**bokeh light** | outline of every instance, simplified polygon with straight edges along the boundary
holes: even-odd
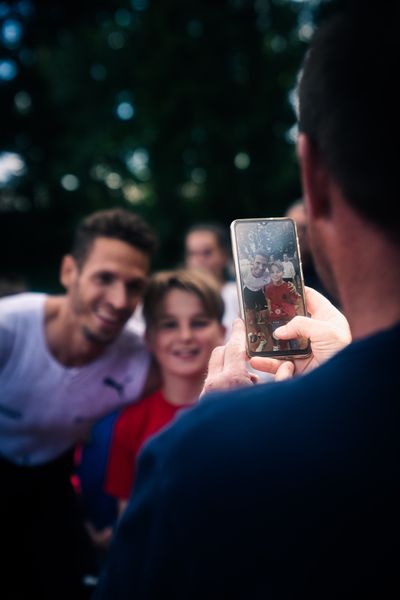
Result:
[[[8,152],[0,152],[0,185],[4,185],[10,182],[11,179],[15,177],[20,176],[24,173],[25,169],[25,163],[20,155],[16,153]]]
[[[9,18],[5,20],[1,26],[0,33],[0,37],[2,42],[5,47],[13,48],[17,46],[21,40],[22,34],[22,27],[20,22],[14,19]]]
[[[125,101],[119,103],[116,108],[116,113],[118,117],[122,120],[130,120],[134,115],[135,110],[131,102]]]
[[[130,172],[134,175],[139,179],[143,181],[150,179],[151,173],[149,167],[149,155],[148,151],[144,148],[137,148],[136,150],[127,154],[126,159],[126,165]]]
[[[18,68],[16,62],[11,59],[0,59],[0,80],[6,81],[10,81],[15,78],[18,72]]]
[[[32,100],[30,94],[25,91],[21,90],[22,91],[17,92],[14,98],[14,102],[17,109],[21,114],[26,114],[30,111],[32,104]]]
[[[63,188],[67,191],[75,191],[79,188],[80,184],[79,180],[75,175],[71,174],[65,174],[61,179],[61,184]]]
[[[235,155],[234,160],[234,164],[238,170],[244,170],[248,168],[251,162],[250,157],[247,153],[243,152],[240,152]]]

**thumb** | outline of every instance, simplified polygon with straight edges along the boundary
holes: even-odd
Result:
[[[316,321],[304,316],[296,316],[289,322],[286,325],[278,327],[274,332],[274,337],[284,340],[301,337],[312,338],[314,332],[317,333],[320,329],[320,324]]]
[[[325,360],[349,343],[347,333],[347,329],[325,321],[313,319],[302,316],[296,316],[287,324],[276,329],[273,335],[280,339],[286,340],[289,339],[295,339],[300,337],[307,338],[311,341],[314,357],[318,354],[320,360]]]

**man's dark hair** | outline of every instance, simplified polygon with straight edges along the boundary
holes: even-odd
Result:
[[[104,237],[122,241],[143,252],[151,258],[157,247],[157,239],[155,234],[148,224],[138,215],[126,210],[119,208],[112,209],[94,212],[85,218],[77,227],[72,245],[71,254],[74,258],[79,266],[82,266],[91,249],[94,241],[100,237]]]
[[[253,254],[254,259],[257,256],[262,256],[268,260],[268,252],[265,250],[261,248],[256,248],[256,249]]]
[[[398,229],[398,220],[393,219],[393,208],[399,192],[399,135],[398,98],[395,89],[400,60],[399,52],[400,42],[398,27],[400,12],[399,3],[389,3],[382,5],[382,10],[372,10],[355,3],[350,9],[335,16],[320,27],[315,35],[305,59],[299,85],[299,129],[308,135],[329,171],[340,187],[349,203],[368,220],[388,231]]]

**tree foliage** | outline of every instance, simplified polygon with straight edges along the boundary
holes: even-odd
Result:
[[[56,283],[59,258],[67,249],[75,222],[92,210],[114,206],[129,207],[143,215],[159,233],[162,247],[154,267],[172,266],[180,260],[183,230],[196,221],[215,221],[227,225],[235,218],[281,215],[288,204],[300,194],[299,177],[291,131],[296,121],[290,98],[306,47],[312,15],[304,3],[280,0],[87,0],[78,5],[57,0],[46,2],[24,0],[0,4],[0,26],[3,33],[0,60],[9,60],[17,67],[15,77],[0,79],[0,106],[3,118],[0,152],[14,153],[24,161],[23,173],[0,184],[1,252],[8,257],[2,274],[21,272],[32,288],[52,289]],[[19,25],[20,38],[10,42],[5,33],[5,25],[13,20]]]

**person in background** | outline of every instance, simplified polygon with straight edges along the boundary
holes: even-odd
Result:
[[[199,223],[191,227],[186,233],[184,242],[185,250],[185,265],[189,268],[199,268],[210,272],[220,284],[221,293],[225,307],[223,321],[228,337],[234,320],[239,314],[239,308],[236,284],[232,277],[230,269],[231,261],[231,251],[229,239],[227,231],[221,225],[213,223]]]
[[[106,492],[119,500],[120,514],[124,510],[134,488],[135,471],[137,457],[144,443],[174,419],[177,413],[197,402],[203,387],[211,351],[223,343],[225,332],[222,322],[224,307],[217,282],[205,271],[187,270],[163,271],[153,275],[147,287],[143,302],[143,312],[146,324],[147,348],[151,351],[159,366],[162,382],[160,389],[123,410],[116,422],[110,452],[105,486]]]
[[[5,549],[0,597],[13,599],[35,595],[43,600],[80,598],[86,591],[82,584],[90,550],[72,483],[75,445],[87,439],[95,422],[108,413],[135,400],[158,380],[150,367],[150,357],[140,338],[124,328],[139,300],[147,282],[151,258],[156,247],[156,238],[150,227],[137,215],[121,209],[93,212],[77,226],[70,254],[63,256],[59,278],[66,291],[64,295],[54,296],[37,293],[22,293],[0,299],[0,477],[2,484],[0,506],[3,517],[2,542]]]
[[[283,281],[288,282],[290,282],[296,285],[296,275],[295,268],[292,262],[290,261],[287,253],[283,253],[283,260],[282,264],[283,268]]]
[[[297,147],[308,220],[310,242],[317,269],[325,286],[338,300],[350,325],[352,340],[343,314],[318,292],[306,287],[307,306],[312,318],[297,316],[274,333],[281,340],[305,335],[311,339],[312,356],[292,362],[256,357],[252,363],[293,379],[255,386],[246,368],[244,324],[236,320],[230,342],[212,353],[203,396],[199,404],[146,446],[139,460],[136,490],[120,524],[95,600],[161,598],[296,598],[300,599],[389,598],[398,593],[400,411],[398,378],[400,335],[400,220],[392,218],[398,195],[398,142],[400,131],[394,76],[400,63],[399,4],[392,2],[378,12],[375,5],[349,3],[317,28],[305,57],[299,80],[299,132]]]
[[[272,254],[270,254],[268,258],[268,266],[275,262],[276,259],[274,255]]]

